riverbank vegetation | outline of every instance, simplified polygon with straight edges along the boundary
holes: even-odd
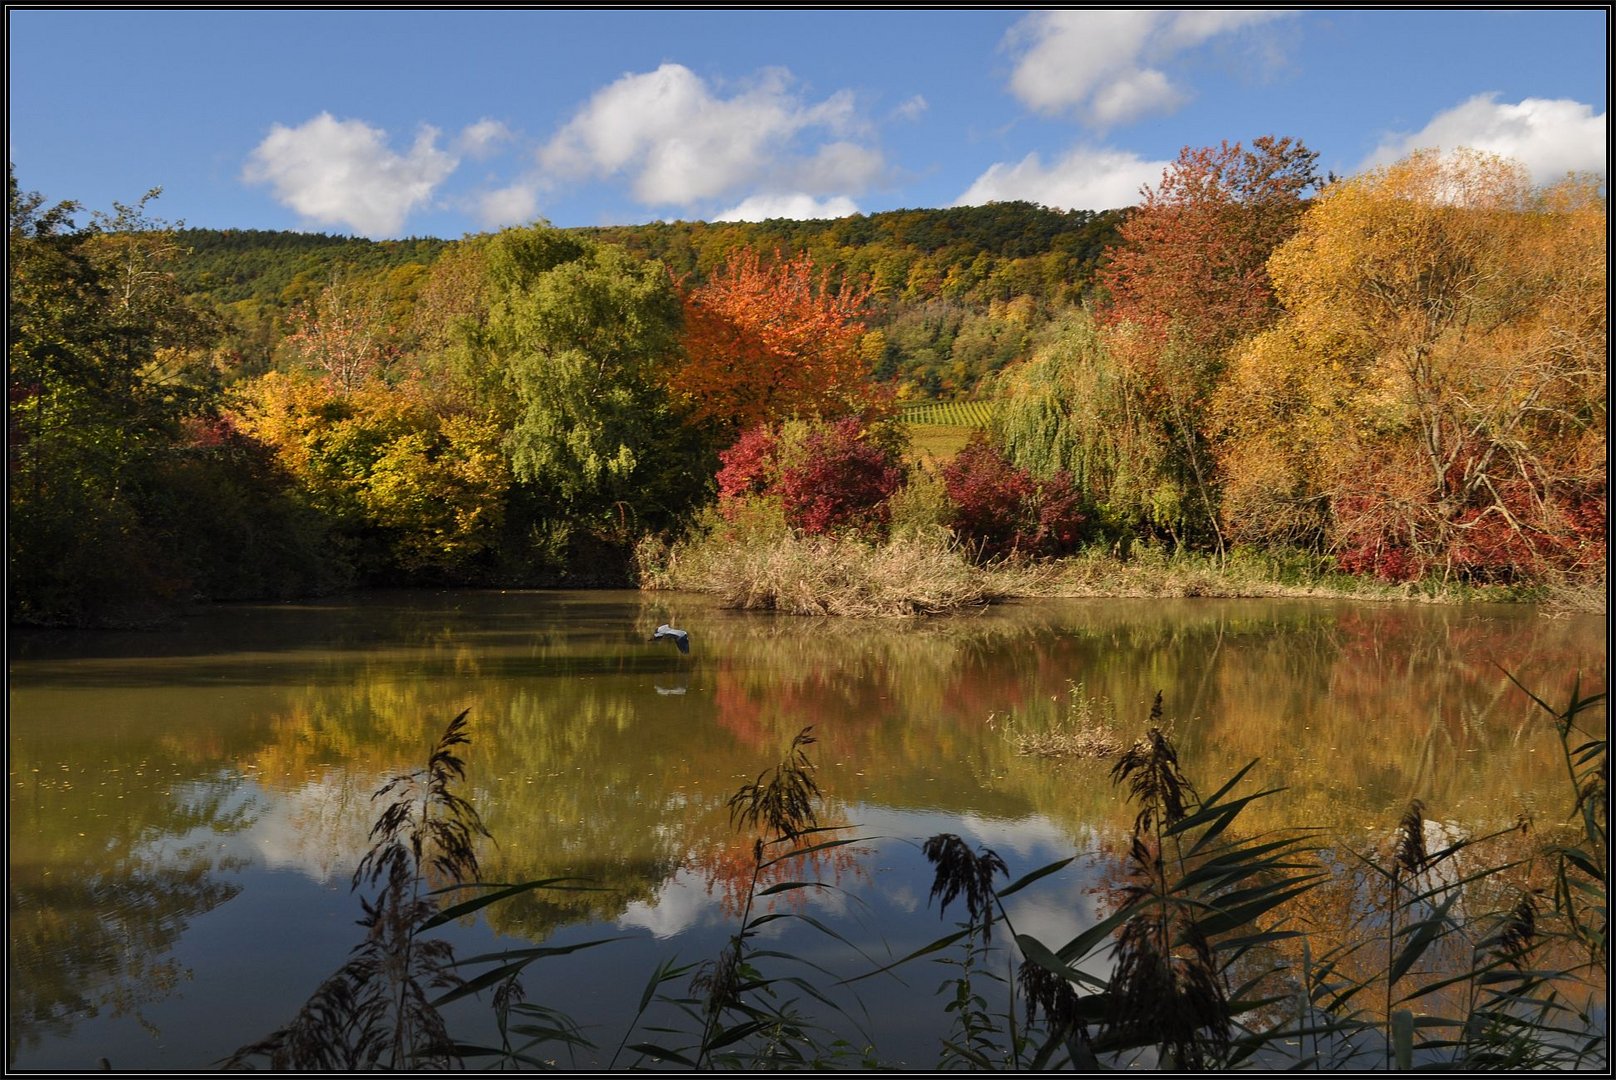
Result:
[[[1159,693],[1144,737],[1112,752],[1111,780],[1135,811],[1128,841],[1091,922],[1068,942],[1048,942],[1016,926],[1007,899],[1063,872],[1076,855],[1015,876],[1000,854],[941,833],[921,845],[935,873],[929,898],[944,915],[959,900],[956,929],[898,959],[881,963],[802,910],[771,910],[766,901],[829,885],[801,872],[857,841],[852,828],[825,818],[810,729],[799,731],[777,763],[728,799],[731,824],[749,842],[733,935],[717,957],[699,963],[664,962],[650,972],[629,1029],[605,1036],[545,1001],[544,959],[604,943],[522,947],[460,961],[434,929],[536,891],[589,888],[587,881],[545,880],[491,887],[478,881],[477,838],[488,834],[474,807],[450,788],[466,775],[460,752],[471,741],[465,712],[453,720],[420,772],[393,780],[379,794],[390,799],[353,883],[377,891],[366,903],[366,941],[286,1027],[241,1048],[225,1065],[305,1069],[579,1066],[718,1069],[883,1067],[879,1010],[849,1008],[848,994],[908,993],[883,979],[923,961],[944,965],[936,1040],[937,1067],[976,1070],[1151,1067],[1187,1070],[1604,1070],[1609,1063],[1603,999],[1608,980],[1606,740],[1590,724],[1605,698],[1573,691],[1562,708],[1533,697],[1562,747],[1571,825],[1529,838],[1529,822],[1486,835],[1451,834],[1416,799],[1379,843],[1356,844],[1297,829],[1250,828],[1248,810],[1280,793],[1249,788],[1255,761],[1209,793],[1196,785],[1164,725]],[[760,941],[765,923],[795,919],[846,950],[847,973]],[[496,1041],[453,1035],[440,1008],[488,992]],[[1072,711],[1089,716],[1087,698],[1074,686]]]
[[[1534,188],[1519,165],[1477,153],[1421,154],[1353,178],[1324,180],[1301,142],[1267,137],[1184,152],[1129,212],[1063,213],[1017,204],[871,215],[830,222],[559,231],[541,224],[453,241],[366,242],[189,232],[151,217],[148,198],[82,222],[75,203],[48,205],[8,176],[8,617],[14,622],[108,625],[156,621],[199,599],[289,597],[359,585],[642,585],[698,589],[781,611],[929,614],[1012,595],[1270,595],[1282,591],[1389,597],[1534,599],[1603,610],[1606,582],[1606,207],[1594,178]]]

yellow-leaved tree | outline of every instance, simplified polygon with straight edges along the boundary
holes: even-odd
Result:
[[[1596,179],[1572,177],[1548,188],[1535,188],[1521,164],[1472,151],[1426,152],[1328,187],[1308,208],[1298,234],[1275,252],[1268,269],[1285,317],[1236,352],[1216,401],[1225,519],[1237,538],[1256,542],[1326,537],[1347,568],[1405,580],[1435,573],[1475,581],[1535,580],[1547,574],[1602,572],[1605,550],[1606,460],[1606,207]]]

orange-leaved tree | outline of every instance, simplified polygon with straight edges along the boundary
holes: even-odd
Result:
[[[685,362],[669,376],[670,389],[689,404],[697,423],[724,425],[733,433],[792,417],[820,418],[869,413],[883,401],[858,346],[864,329],[857,316],[870,293],[868,283],[834,282],[829,269],[818,267],[808,253],[766,261],[748,247],[732,252],[704,283],[683,293]]]

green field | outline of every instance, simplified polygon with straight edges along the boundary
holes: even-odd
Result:
[[[986,428],[990,422],[996,405],[993,401],[976,400],[972,401],[932,401],[908,403],[900,406],[900,418],[904,423],[914,426],[924,426],[935,425],[979,429]]]

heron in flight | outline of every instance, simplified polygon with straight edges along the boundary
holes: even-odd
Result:
[[[666,639],[672,640],[682,654],[690,654],[689,636],[686,631],[674,628],[667,624],[662,624],[656,630],[650,641]]]

